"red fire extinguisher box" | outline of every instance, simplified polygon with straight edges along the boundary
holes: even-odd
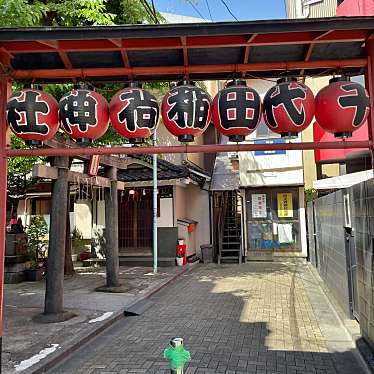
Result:
[[[186,252],[187,247],[186,249],[186,244],[178,244],[177,247],[177,256],[180,257],[185,256],[187,251]]]
[[[178,244],[177,247],[176,253],[177,257],[183,257],[183,264],[184,266],[187,262],[187,245],[181,240],[179,240],[179,243],[184,243],[182,244]]]

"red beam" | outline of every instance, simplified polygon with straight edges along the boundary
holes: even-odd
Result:
[[[60,50],[58,50],[58,53],[66,69],[72,69],[72,65],[70,60],[68,56],[64,51]]]
[[[321,39],[334,32],[334,30],[328,30],[330,31],[323,32],[314,37],[313,42],[308,45],[306,52],[304,59],[304,61],[309,61],[315,46],[316,42]],[[305,71],[303,68],[300,73],[301,76],[304,76]],[[304,79],[305,81],[305,78]]]
[[[265,46],[269,45],[290,44],[331,43],[342,42],[365,41],[368,37],[368,32],[365,30],[334,30],[323,33],[313,32],[302,32],[280,33],[259,34],[249,42],[246,35],[193,36],[194,37],[186,37],[186,44],[187,48],[204,48],[227,47]],[[165,37],[163,38],[146,38],[120,39],[71,40],[60,40],[58,43],[60,48],[66,51],[73,51],[77,52],[90,51],[109,51],[124,48],[128,50],[182,49],[183,45],[180,37]],[[13,41],[11,42],[3,42],[0,46],[4,48],[11,53],[44,52],[54,52],[56,41]]]
[[[335,31],[336,30],[328,30],[328,31],[320,33],[319,35],[315,37],[315,40],[319,40],[324,38],[328,35]]]
[[[29,41],[19,42],[15,41],[17,42],[3,42],[1,43],[1,47],[10,52],[18,53],[37,52],[53,52],[55,48],[49,45],[39,43],[35,41]]]
[[[115,46],[118,48],[122,48],[122,39],[108,39],[108,41],[109,41]]]
[[[153,76],[176,75],[182,75],[194,73],[237,73],[249,71],[284,70],[313,69],[319,68],[330,69],[341,69],[345,67],[365,67],[367,64],[367,59],[363,58],[361,59],[335,60],[305,61],[275,62],[267,63],[232,64],[212,65],[172,66],[143,67],[125,68],[96,68],[74,69],[56,69],[24,70],[18,70],[14,72],[14,78],[19,80],[26,79],[30,80],[34,79],[61,78],[104,77],[127,76],[131,74],[135,76]]]
[[[253,151],[286,150],[303,150],[326,149],[364,148],[369,148],[373,142],[365,141],[336,141],[334,142],[313,142],[291,143],[257,144],[238,144],[204,145],[157,146],[135,147],[75,148],[51,148],[17,149],[9,149],[5,152],[8,157],[27,156],[69,156],[90,155],[139,154],[165,154],[188,153],[208,153]]]
[[[59,41],[49,40],[43,41],[45,40],[37,40],[37,43],[42,44],[40,45],[46,46],[52,48],[53,51],[57,52],[65,67],[65,68],[69,69],[73,68],[70,60],[67,54],[64,50],[60,48],[60,43]]]
[[[319,43],[331,43],[344,42],[365,41],[368,36],[368,32],[365,30],[340,30],[321,34],[313,32],[303,32],[285,33],[263,34],[258,35],[251,43],[251,45],[256,46],[272,45],[283,44],[308,44],[312,42]]]
[[[123,47],[120,51],[122,60],[123,63],[126,68],[131,68],[130,61],[127,52]],[[131,73],[128,74],[129,79],[133,80],[133,74]]]
[[[374,80],[373,82],[374,76],[374,39],[368,40],[366,48],[368,57],[368,64],[367,68],[365,72],[365,77],[366,87],[368,91],[370,100],[370,110],[368,120],[368,137],[372,143],[374,139],[374,111],[373,113],[374,107]],[[372,160],[372,167],[374,170],[374,148],[373,146],[370,148]]]
[[[54,49],[58,48],[58,41],[54,40],[37,40],[36,42],[43,45],[43,46],[47,46],[53,49]]]
[[[185,68],[187,65],[188,67],[188,50],[186,44],[186,37],[184,36],[182,37],[181,38],[181,43],[183,47],[183,60]]]
[[[304,59],[304,61],[309,61],[313,51],[315,44],[316,43],[311,43],[307,48]],[[304,76],[305,70],[306,69],[302,69],[300,73],[301,76]]]
[[[244,60],[243,62],[244,64],[248,64],[249,63],[250,49],[251,48],[250,45],[247,45],[245,48]],[[247,43],[249,44],[256,38],[258,34],[253,34],[248,38]],[[242,77],[244,78],[246,74],[246,72],[242,72]]]
[[[304,58],[304,61],[309,61],[315,44],[313,43],[311,43],[308,47],[307,51]]]

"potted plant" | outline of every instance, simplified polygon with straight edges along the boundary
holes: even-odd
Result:
[[[48,227],[43,217],[38,215],[31,217],[30,225],[26,227],[27,241],[27,252],[30,262],[30,267],[25,270],[25,276],[27,280],[32,281],[38,281],[42,279],[45,270],[44,265],[44,261],[46,257],[46,253],[48,246],[48,241],[47,237],[48,233]]]
[[[72,247],[73,251],[72,258],[73,261],[77,261],[78,259],[81,261],[89,257],[89,255],[87,255],[87,251],[85,249],[84,241],[82,232],[76,227],[75,227],[71,234],[72,240]]]
[[[103,228],[102,230],[96,229],[93,234],[91,241],[91,253],[93,257],[101,259],[105,259],[106,257],[106,242]]]

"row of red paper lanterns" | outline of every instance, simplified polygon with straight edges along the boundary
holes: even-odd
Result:
[[[229,137],[231,141],[241,141],[256,129],[262,117],[269,128],[284,137],[295,137],[308,126],[315,117],[320,126],[337,137],[350,137],[367,119],[370,107],[368,95],[364,87],[343,77],[331,79],[329,85],[321,90],[315,98],[310,88],[294,79],[284,79],[268,90],[262,103],[259,94],[242,80],[233,80],[211,100],[210,96],[200,88],[187,81],[181,82],[164,96],[162,103],[162,117],[166,128],[182,142],[189,142],[204,132],[212,119],[218,131]],[[151,136],[158,123],[159,115],[159,106],[155,97],[141,88],[129,87],[116,93],[109,105],[103,96],[87,89],[74,89],[63,96],[59,103],[50,95],[45,92],[32,89],[26,89],[12,95],[7,104],[7,120],[10,127],[15,134],[31,144],[36,144],[53,137],[60,128],[71,138],[84,142],[99,138],[107,131],[110,121],[117,132],[134,143],[141,142]]]

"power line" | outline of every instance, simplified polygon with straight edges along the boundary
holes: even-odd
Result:
[[[226,8],[233,18],[237,21],[239,21],[238,19],[233,13],[230,9],[226,2],[224,1],[226,0],[221,0],[222,3]]]
[[[140,0],[143,5],[143,6],[146,11],[151,17],[155,22],[157,25],[159,22],[156,14],[154,14],[147,0]]]
[[[198,9],[193,3],[191,0],[187,0],[187,1],[194,9],[199,15],[202,19],[206,20],[206,19]]]
[[[209,13],[211,21],[214,22],[213,19],[211,12],[211,11],[208,0],[205,0]]]
[[[156,8],[155,7],[154,0],[151,0],[152,5],[153,13],[156,19],[158,20],[157,15]]]

